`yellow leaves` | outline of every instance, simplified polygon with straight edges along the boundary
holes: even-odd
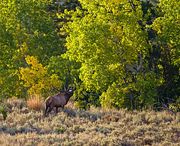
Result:
[[[118,63],[114,64],[110,64],[109,66],[109,70],[114,71],[119,68],[120,68],[121,65]]]
[[[112,23],[109,30],[116,36],[119,38],[122,38],[123,34],[124,34],[123,29],[123,25],[114,23]]]
[[[111,84],[106,91],[102,93],[102,95],[100,97],[101,104],[103,108],[121,107],[123,106],[124,100],[125,95],[124,94],[122,91],[123,88],[119,88],[121,87],[121,85],[114,82],[113,84],[112,82],[112,86]],[[126,90],[125,92],[127,92]]]
[[[123,89],[122,87],[122,91],[125,95],[126,94],[130,92],[128,87],[124,87]]]
[[[156,19],[152,25],[153,29],[157,31],[158,34],[161,34],[162,32],[162,18],[160,17],[158,18],[156,18]]]
[[[27,56],[25,60],[26,60],[26,62],[30,65],[36,66],[38,63],[38,61],[36,57],[32,56]]]
[[[29,67],[24,68],[20,68],[20,79],[24,81],[24,86],[29,88],[28,92],[32,95],[33,94],[42,94],[42,93],[45,89],[46,91],[49,90],[54,87],[56,88],[60,88],[61,86],[61,81],[59,81],[58,77],[59,76],[55,74],[49,75],[46,67],[45,67],[40,63],[39,63],[37,58],[33,56],[27,56],[25,59]]]
[[[52,74],[49,79],[49,81],[48,81],[51,86],[55,87],[59,87],[61,84],[61,82],[59,80],[57,75],[56,74]]]
[[[113,5],[117,5],[123,3],[127,2],[124,0],[107,0],[106,3],[107,4],[108,4],[112,5],[113,8]]]

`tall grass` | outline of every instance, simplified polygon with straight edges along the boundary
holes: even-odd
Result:
[[[31,95],[29,99],[27,101],[27,107],[30,109],[34,110],[39,111],[43,109],[43,98],[39,95]]]

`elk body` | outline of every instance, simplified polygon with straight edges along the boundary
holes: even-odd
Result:
[[[45,110],[44,114],[45,116],[52,111],[55,106],[56,109],[56,113],[58,112],[58,108],[60,107],[64,108],[64,107],[68,102],[70,98],[73,94],[73,90],[71,89],[70,89],[67,91],[61,92],[53,96],[48,97],[45,101]]]

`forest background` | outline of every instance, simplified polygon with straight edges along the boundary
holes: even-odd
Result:
[[[27,98],[33,95],[38,95],[46,97],[62,90],[72,87],[76,88],[73,98],[77,106],[81,108],[87,108],[91,106],[100,106],[107,108],[145,109],[147,108],[160,109],[164,107],[168,107],[176,111],[180,110],[180,74],[180,56],[180,1],[174,0],[161,0],[157,1],[153,0],[64,0],[57,1],[53,0],[1,0],[0,5],[0,99],[6,99],[15,96],[19,98]]]

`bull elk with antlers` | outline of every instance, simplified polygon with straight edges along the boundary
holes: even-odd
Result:
[[[58,112],[58,108],[60,107],[64,108],[64,107],[68,102],[70,98],[73,94],[73,89],[69,89],[66,91],[64,91],[57,94],[53,96],[49,96],[45,101],[45,109],[44,116],[48,116],[46,115],[52,111],[55,106],[56,110],[56,114]]]

